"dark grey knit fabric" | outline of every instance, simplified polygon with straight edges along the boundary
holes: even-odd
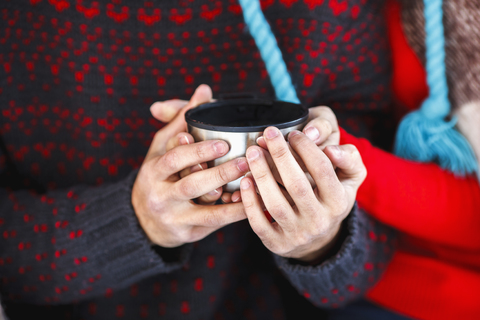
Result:
[[[392,252],[393,233],[355,207],[345,222],[343,236],[336,252],[319,266],[307,266],[272,255],[262,244],[245,221],[230,225],[195,243],[172,249],[152,247],[139,225],[130,200],[132,185],[155,132],[163,126],[150,115],[149,107],[154,101],[176,98],[188,99],[199,84],[208,83],[215,93],[252,92],[272,99],[273,91],[253,38],[247,33],[238,2],[195,0],[168,1],[5,0],[0,3],[0,202],[0,291],[7,315],[12,319],[202,319],[283,319],[300,315],[308,309],[317,318],[322,316],[321,309],[340,306],[358,297],[377,281]],[[281,1],[262,1],[263,9],[277,38],[301,100],[307,106],[326,104],[334,108],[342,125],[351,132],[379,141],[389,137],[384,133],[390,118],[388,52],[383,19],[378,1]]]

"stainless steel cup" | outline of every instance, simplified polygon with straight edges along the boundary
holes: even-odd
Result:
[[[257,138],[261,136],[266,128],[270,126],[276,126],[285,137],[290,131],[303,129],[308,119],[308,108],[298,104],[254,98],[244,98],[242,99],[227,99],[204,104],[188,111],[185,115],[189,133],[194,137],[195,141],[214,140],[218,139],[226,141],[229,145],[230,149],[226,155],[210,162],[209,166],[216,166],[230,160],[244,156],[248,147],[256,144]],[[231,192],[239,189],[241,178],[224,185],[224,191]]]

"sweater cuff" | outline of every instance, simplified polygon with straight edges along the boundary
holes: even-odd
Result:
[[[364,212],[355,207],[345,221],[348,229],[348,234],[339,251],[332,257],[317,266],[308,266],[292,263],[287,259],[277,256],[275,258],[277,264],[284,275],[296,290],[314,305],[323,308],[334,308],[343,306],[356,299],[363,296],[367,290],[373,286],[383,271],[384,266],[391,257],[391,250],[388,243],[381,241],[376,241],[368,235],[380,232],[388,232],[385,228],[367,217]],[[386,240],[391,237],[384,236]]]
[[[94,263],[96,268],[102,275],[102,279],[108,278],[111,283],[116,283],[122,286],[130,284],[152,275],[162,273],[166,273],[179,269],[187,263],[193,247],[189,244],[175,249],[176,253],[173,260],[172,255],[168,253],[165,259],[158,253],[162,252],[153,246],[141,227],[135,214],[131,200],[132,187],[138,171],[134,171],[127,178],[120,182],[94,190],[91,194],[82,196],[88,197],[89,203],[79,217],[75,225],[80,227],[83,232],[81,237],[76,241],[71,242],[71,248],[66,248],[67,251],[89,252],[93,255],[84,258]],[[82,261],[81,255],[78,261]]]

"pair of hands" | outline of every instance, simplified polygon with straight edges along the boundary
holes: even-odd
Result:
[[[245,158],[238,158],[213,168],[208,168],[205,163],[228,153],[228,144],[220,140],[194,142],[193,137],[187,133],[184,115],[188,109],[212,100],[212,91],[207,85],[201,85],[196,90],[190,101],[174,100],[152,104],[151,111],[154,117],[169,124],[156,133],[146,157],[140,169],[132,191],[132,203],[140,224],[152,242],[163,247],[174,247],[202,239],[211,233],[227,225],[247,218],[253,230],[269,250],[281,256],[311,262],[316,260],[333,245],[341,224],[353,206],[358,188],[366,176],[366,171],[356,147],[350,145],[338,146],[339,132],[335,116],[328,107],[310,108],[310,121],[302,132],[296,131],[289,134],[287,143],[278,129],[271,127],[267,128],[256,146],[249,147]],[[231,195],[222,193],[222,186],[243,176],[239,190]],[[227,203],[220,205],[212,204],[221,197]],[[265,208],[273,218],[273,223],[264,213]]]

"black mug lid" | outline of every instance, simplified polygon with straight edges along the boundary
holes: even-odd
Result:
[[[287,102],[257,98],[240,98],[238,99],[227,99],[203,104],[186,112],[185,117],[186,122],[191,126],[212,131],[231,132],[261,132],[270,126],[274,126],[280,129],[292,127],[302,123],[308,119],[308,108],[301,105]]]

